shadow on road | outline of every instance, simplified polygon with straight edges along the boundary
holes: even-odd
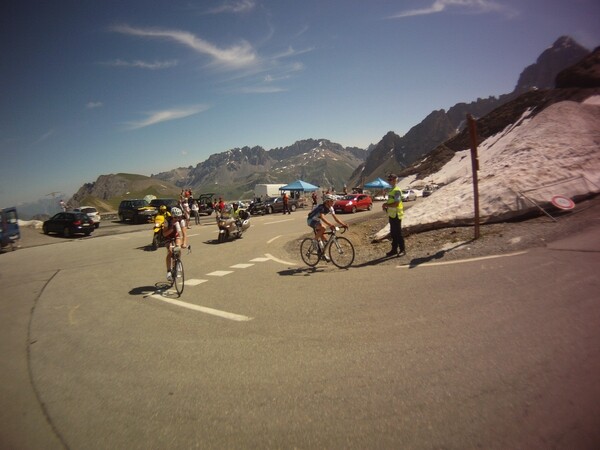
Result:
[[[432,262],[430,261],[438,260],[443,258],[445,254],[460,247],[473,243],[476,239],[472,239],[465,242],[458,243],[456,246],[439,251],[432,255],[426,256],[427,257],[416,258],[410,261],[409,265],[409,269],[415,268],[422,264]]]
[[[306,267],[304,268],[290,269],[277,272],[280,276],[309,276],[312,274],[319,272],[324,272],[324,268],[310,267]]]

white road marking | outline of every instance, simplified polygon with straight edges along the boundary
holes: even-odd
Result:
[[[267,244],[269,244],[276,240],[277,239],[281,237],[281,235],[280,235],[278,236],[277,236],[273,238],[268,241],[267,240]]]
[[[258,257],[251,260],[249,261],[256,262],[263,262],[268,261],[272,258],[264,257]]]
[[[296,265],[296,263],[288,262],[277,258],[269,254],[265,254],[265,256],[267,256],[269,260],[272,260],[279,263],[286,265]]]
[[[227,275],[233,273],[233,271],[216,271],[206,274],[208,276],[219,276],[219,277]]]
[[[185,284],[187,285],[194,286],[201,284],[208,281],[209,280],[199,279],[188,279],[190,280],[185,280]]]
[[[435,266],[456,264],[472,262],[484,260],[500,258],[507,257],[516,256],[527,253],[527,251],[516,252],[507,254],[486,256],[460,260],[451,261],[443,262],[436,262],[419,264],[412,266],[409,264],[396,266],[396,268],[410,268],[430,266]]]
[[[150,297],[173,305],[204,313],[235,321],[249,321],[253,319],[253,318],[228,312],[193,304],[187,303],[182,301],[161,296],[157,294],[152,294]]]
[[[254,264],[237,264],[229,267],[232,268],[236,268],[243,269],[254,266]]]
[[[283,223],[284,222],[291,221],[294,219],[282,219],[284,220],[279,220],[271,222],[267,222],[263,223],[266,225],[273,224]]]

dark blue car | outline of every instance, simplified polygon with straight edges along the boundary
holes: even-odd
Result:
[[[13,208],[7,208],[0,211],[0,247],[3,248],[10,246],[14,250],[18,241],[20,238],[20,233],[16,208],[12,207]]]
[[[43,230],[44,234],[55,233],[61,234],[65,237],[70,237],[76,234],[82,234],[89,236],[94,229],[94,222],[88,215],[80,212],[60,212],[55,215],[43,223]]]

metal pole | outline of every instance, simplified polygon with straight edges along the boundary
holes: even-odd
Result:
[[[473,180],[474,200],[474,239],[478,239],[480,236],[479,200],[478,187],[478,179],[477,172],[479,169],[479,165],[477,151],[477,141],[476,122],[470,114],[467,114],[467,119],[469,128],[471,144],[471,156]]]

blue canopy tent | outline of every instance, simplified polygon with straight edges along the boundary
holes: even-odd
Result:
[[[279,190],[282,191],[310,192],[315,191],[320,188],[304,181],[300,180],[296,180],[296,181],[287,185],[280,187]]]
[[[372,181],[365,184],[363,188],[374,189],[380,189],[391,188],[391,185],[381,178],[379,176],[378,178]]]

